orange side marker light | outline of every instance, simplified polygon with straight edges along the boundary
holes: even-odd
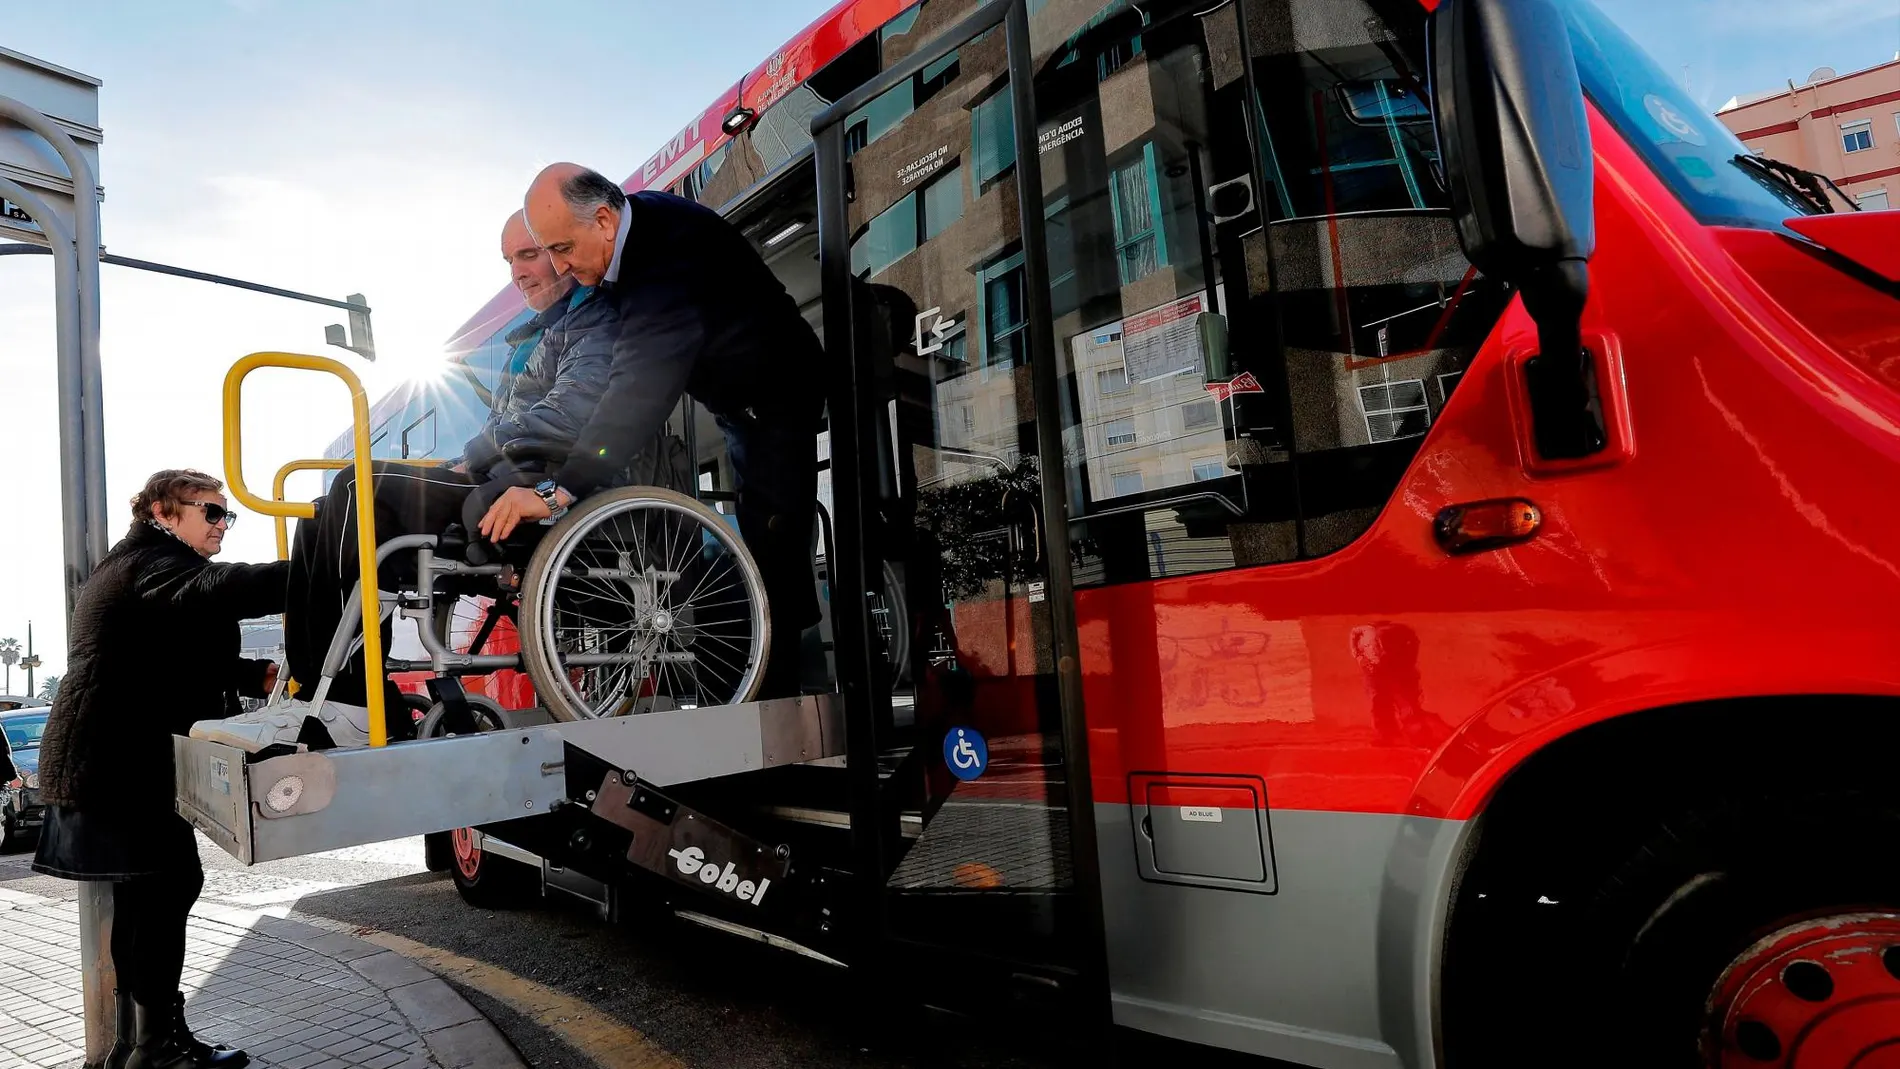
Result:
[[[1439,512],[1434,523],[1434,537],[1447,554],[1460,555],[1517,544],[1532,538],[1541,527],[1543,517],[1540,509],[1532,502],[1522,499],[1501,499],[1450,506]]]

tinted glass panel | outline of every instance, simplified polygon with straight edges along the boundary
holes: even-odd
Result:
[[[1037,22],[1037,119],[1055,328],[1068,428],[1072,555],[1083,585],[1318,557],[1363,534],[1387,502],[1462,371],[1501,311],[1506,295],[1463,260],[1438,178],[1428,96],[1419,82],[1424,12],[1403,0],[1259,0],[1241,5],[1078,5],[1069,23]]]

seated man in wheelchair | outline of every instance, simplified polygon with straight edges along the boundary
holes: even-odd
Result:
[[[435,470],[379,468],[375,493],[378,536],[433,535],[460,513],[470,525],[468,536],[507,544],[520,528],[546,531],[512,583],[514,562],[441,561],[418,552],[414,576],[379,567],[382,589],[411,592],[382,604],[418,621],[438,676],[521,667],[550,715],[565,721],[795,695],[799,691],[800,634],[819,619],[811,556],[817,499],[816,439],[824,403],[823,349],[789,294],[744,235],[716,213],[668,193],[625,194],[602,175],[570,163],[545,168],[528,191],[524,216],[546,269],[596,291],[549,328],[549,339],[572,332],[575,318],[600,305],[604,321],[572,345],[609,348],[604,386],[562,412],[586,412],[577,433],[542,449],[501,442],[511,467],[490,498],[465,509],[475,479]],[[361,745],[368,716],[347,703],[366,700],[361,668],[337,624],[347,615],[355,574],[352,486],[340,478],[315,520],[300,526],[293,562],[287,643],[292,677],[314,691],[311,706],[272,706],[247,718],[197,725],[193,734],[256,750],[272,743]],[[664,421],[687,392],[712,412],[725,435],[738,498],[735,518],[720,515],[691,497],[652,486],[654,470],[673,474]],[[500,612],[513,622],[520,657],[445,650],[433,583],[437,577],[504,579],[479,646]],[[545,473],[521,474],[514,466],[529,454],[546,461]],[[579,397],[556,383],[544,400]],[[409,724],[399,715],[387,718],[396,739]],[[404,708],[392,693],[386,709]]]
[[[501,245],[514,284],[536,316],[508,336],[515,349],[509,364],[520,367],[496,401],[484,428],[466,445],[461,462],[450,468],[378,463],[373,467],[375,531],[382,544],[403,535],[441,535],[459,524],[473,535],[496,501],[512,488],[530,487],[544,479],[548,456],[563,456],[592,415],[606,385],[616,317],[612,305],[555,268],[530,235],[518,211],[504,224]],[[311,698],[325,681],[324,664],[359,581],[354,513],[358,493],[353,471],[344,468],[319,504],[316,518],[298,523],[292,551],[286,619],[287,666],[301,698]],[[346,713],[321,717],[331,743],[343,746],[367,741],[366,688],[359,651],[328,680],[323,697]],[[303,702],[279,702],[232,720],[201,725],[225,741],[251,743],[287,742],[308,732],[304,720],[311,707]],[[383,679],[390,738],[406,738],[412,726],[398,690]],[[413,558],[399,552],[382,565],[379,585],[386,591],[414,582]]]

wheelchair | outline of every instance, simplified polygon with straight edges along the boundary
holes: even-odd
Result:
[[[563,722],[751,701],[759,687],[771,641],[767,600],[759,568],[739,537],[735,521],[688,495],[654,485],[629,485],[601,492],[574,504],[558,521],[523,524],[499,548],[473,542],[458,524],[439,535],[401,535],[378,546],[377,573],[398,589],[379,592],[381,621],[387,634],[395,615],[414,621],[427,661],[388,660],[387,672],[427,671],[437,681],[510,669],[525,672],[547,714]],[[359,593],[353,594],[325,659],[312,704],[321,705],[332,681],[361,643]],[[480,626],[466,648],[454,648],[455,607],[471,596],[487,602]],[[500,728],[498,707],[468,697],[478,729]],[[514,652],[487,652],[505,619],[519,641]],[[419,737],[440,730],[425,723]]]

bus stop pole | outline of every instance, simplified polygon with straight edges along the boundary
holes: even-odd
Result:
[[[67,622],[81,585],[107,550],[107,533],[100,336],[100,279],[101,231],[95,172],[72,138],[47,115],[11,97],[0,94],[0,115],[41,136],[65,161],[73,189],[74,225],[70,234],[44,200],[8,180],[6,193],[32,215],[66,269],[56,269],[57,373],[60,418]],[[79,885],[82,983],[85,1030],[85,1065],[102,1066],[111,1045],[116,1025],[115,973],[110,952],[112,901],[110,884],[86,880]]]

